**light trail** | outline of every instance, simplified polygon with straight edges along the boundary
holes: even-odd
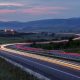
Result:
[[[80,70],[80,64],[79,64],[72,62],[71,62],[64,60],[52,58],[47,57],[34,54],[27,53],[14,50],[6,48],[6,46],[11,45],[15,45],[13,44],[7,44],[5,45],[1,45],[1,49],[5,51],[11,52],[11,53],[23,55],[29,57],[38,59],[44,61],[51,63],[57,64],[63,66],[71,68],[76,70]]]

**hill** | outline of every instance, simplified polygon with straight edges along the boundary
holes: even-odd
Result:
[[[80,18],[72,18],[68,19],[55,19],[41,20],[29,22],[26,23],[26,27],[23,28],[22,31],[35,31],[33,32],[38,31],[42,31],[55,32],[72,32],[79,33],[80,31]]]
[[[5,22],[0,21],[0,29],[6,29],[4,28],[9,29],[16,29],[17,30],[22,28],[24,24],[25,23],[15,21],[11,21]]]
[[[0,22],[0,29],[5,28],[11,28],[22,31],[23,32],[36,32],[40,31],[40,32],[44,31],[45,33],[45,31],[52,32],[71,32],[80,33],[80,18],[70,18],[68,19],[53,19],[41,20],[26,22],[14,22],[16,21],[12,22]]]

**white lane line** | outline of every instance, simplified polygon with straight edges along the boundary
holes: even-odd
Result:
[[[22,57],[11,54],[9,54],[15,57],[20,58],[26,60],[30,62],[32,62],[39,65],[43,66],[50,69],[55,70],[59,72],[64,73],[64,76],[66,73],[66,75],[74,77],[80,79],[80,77],[67,72],[59,70],[60,69],[56,69],[52,67],[42,64],[39,63],[28,59],[26,59]]]

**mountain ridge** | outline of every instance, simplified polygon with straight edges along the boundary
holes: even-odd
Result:
[[[14,21],[4,22],[0,21],[0,29],[5,29],[3,28],[11,29],[11,28],[22,31],[23,32],[40,32],[38,31],[43,32],[43,31],[46,32],[44,31],[51,32],[72,32],[79,33],[80,31],[80,18],[70,18],[66,19],[49,19],[41,20],[26,22],[22,22]]]

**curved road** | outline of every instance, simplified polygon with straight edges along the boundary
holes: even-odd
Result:
[[[32,70],[41,74],[45,76],[51,80],[80,80],[80,68],[80,64],[76,63],[78,66],[78,68],[79,70],[70,68],[68,67],[59,65],[54,63],[50,63],[49,61],[44,61],[37,58],[23,55],[17,53],[21,53],[16,51],[12,52],[8,50],[5,50],[6,48],[3,49],[3,46],[2,49],[0,52],[0,56],[2,56],[15,62],[18,63],[23,66]],[[34,53],[33,55],[35,56]]]
[[[66,52],[58,50],[47,50],[47,51],[43,49],[39,48],[37,48],[29,47],[26,43],[26,47],[25,44],[17,44],[15,45],[10,45],[9,47],[14,49],[18,48],[17,49],[30,52],[31,53],[36,54],[34,53],[41,55],[55,57],[53,56],[62,58],[66,59],[75,60],[76,61],[80,61],[80,54],[75,53],[77,54],[72,53],[66,54]]]

